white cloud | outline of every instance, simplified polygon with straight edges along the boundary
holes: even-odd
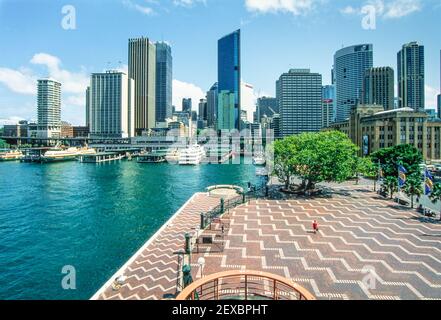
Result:
[[[322,1],[319,0],[245,0],[245,6],[248,11],[254,12],[265,13],[275,13],[279,12],[290,13],[294,15],[301,15],[306,14],[314,9],[315,4]]]
[[[365,2],[363,6],[359,8],[348,6],[340,10],[341,13],[347,15],[362,15],[365,8],[370,7],[374,7],[376,12],[377,16],[382,17],[386,19],[395,19],[404,17],[414,13],[418,11],[422,10],[422,4],[421,0],[370,0]]]
[[[145,15],[151,15],[155,14],[155,11],[149,6],[141,5],[137,3],[130,0],[123,0],[122,2],[124,6],[128,7],[127,8],[135,10]],[[156,3],[153,1],[146,1],[144,2],[151,3]]]
[[[190,7],[198,3],[201,3],[206,5],[206,0],[173,0],[173,4],[177,6]]]
[[[173,82],[173,99],[172,101],[174,106],[176,106],[177,110],[181,110],[182,106],[182,98],[192,98],[192,104],[193,110],[198,111],[199,100],[205,98],[205,92],[199,87],[194,84],[181,81],[174,79]]]
[[[10,90],[16,93],[23,94],[36,95],[36,78],[31,74],[30,74],[28,70],[20,69],[22,70],[17,70],[6,68],[0,68],[0,83],[2,83]]]
[[[22,118],[17,116],[12,116],[8,118],[0,118],[0,126],[8,125],[12,125],[17,124],[19,121],[24,120],[26,120]]]

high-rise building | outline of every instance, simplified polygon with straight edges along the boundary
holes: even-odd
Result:
[[[309,69],[292,69],[287,73],[282,74],[279,79],[278,86],[280,121],[281,119],[280,127],[281,135],[284,137],[305,132],[312,132],[319,131],[322,127],[322,75],[317,73],[311,73]]]
[[[351,108],[362,101],[362,97],[363,81],[365,70],[373,67],[373,44],[363,44],[348,47],[341,49],[334,54],[334,68],[333,70],[336,88],[337,112],[336,121],[342,121],[350,117]]]
[[[254,87],[250,84],[243,82],[241,82],[241,101],[240,103],[241,107],[241,111],[244,116],[244,122],[253,123],[254,119],[254,113],[256,109],[256,99],[254,93]]]
[[[90,86],[88,86],[86,90],[86,94],[85,109],[85,125],[88,127],[90,127]]]
[[[424,46],[419,45],[417,42],[412,42],[404,45],[397,55],[398,88],[399,106],[401,108],[408,107],[413,109],[416,111],[424,111],[425,107],[425,77]]]
[[[236,97],[235,93],[228,90],[224,90],[219,93],[218,98],[218,109],[217,126],[217,130],[231,130],[235,128],[236,116],[235,111]]]
[[[215,128],[216,126],[217,117],[218,103],[218,87],[216,82],[210,89],[207,93],[207,126],[210,128]]]
[[[438,118],[441,118],[441,95],[440,93],[437,97],[437,114]]]
[[[240,129],[241,107],[241,43],[240,30],[238,30],[222,38],[218,42],[218,77],[219,107],[222,102],[222,109],[227,105],[220,100],[225,100],[226,91],[234,95],[234,103],[232,112],[234,116],[234,120],[231,124],[228,120],[230,127],[229,129]],[[225,125],[226,121],[222,124]]]
[[[277,99],[273,97],[262,97],[257,99],[256,118],[255,120],[260,123],[262,118],[265,116],[267,117],[271,117],[279,112],[279,108],[277,103]]]
[[[113,71],[108,71],[105,73],[96,73],[92,74],[91,79],[90,93],[91,97],[90,124],[91,122],[90,133],[91,137],[118,138],[124,138],[133,137],[135,132],[135,116],[134,112],[135,98],[135,84],[133,79],[128,78],[127,74],[123,72]]]
[[[394,70],[389,67],[375,67],[366,70],[365,72],[363,84],[363,104],[369,104],[367,105],[375,104],[382,105],[385,110],[394,110]]]
[[[325,99],[323,100],[322,109],[322,128],[326,128],[330,126],[334,121],[333,120],[333,114],[334,100],[330,99]]]
[[[135,106],[134,110],[135,118],[135,134],[138,136],[142,135],[145,131],[155,127],[156,119],[156,46],[147,38],[129,39],[128,77],[135,81]]]
[[[38,80],[37,99],[37,107],[38,119],[37,136],[43,139],[60,138],[61,132],[61,83],[52,79],[42,79]]]
[[[207,100],[205,99],[200,99],[200,101],[198,107],[199,107],[198,110],[199,113],[198,118],[200,120],[207,121],[208,117],[207,116]]]
[[[188,112],[190,115],[192,111],[192,99],[190,98],[183,98],[182,101],[182,111],[184,112]]]
[[[167,43],[163,42],[158,42],[155,44],[156,48],[156,122],[164,122],[168,118],[172,117],[172,76],[173,78],[172,69],[173,61],[172,57],[171,48]]]
[[[336,93],[335,86],[334,84],[332,85],[324,85],[322,88],[322,99],[325,100],[332,100],[332,118],[331,122],[335,122],[336,120],[337,112],[337,108]]]

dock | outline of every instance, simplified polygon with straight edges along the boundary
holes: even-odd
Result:
[[[113,152],[102,152],[104,153],[100,153],[89,155],[84,155],[80,156],[80,162],[83,163],[93,163],[95,164],[109,162],[122,160],[126,156],[119,153]]]

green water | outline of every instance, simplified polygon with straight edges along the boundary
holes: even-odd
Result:
[[[155,165],[126,162],[98,165],[69,162],[41,165],[12,162],[0,164],[0,299],[88,299],[196,192],[202,191],[208,186],[218,184],[236,184],[245,186],[248,181],[256,182],[255,167],[248,165],[206,165],[194,167],[187,167],[164,164]],[[64,290],[61,284],[64,276],[61,271],[64,265],[74,266],[76,271],[76,290]]]

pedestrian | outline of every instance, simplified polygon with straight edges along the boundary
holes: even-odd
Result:
[[[314,220],[313,225],[313,230],[316,235],[319,230],[319,226],[317,220]]]

